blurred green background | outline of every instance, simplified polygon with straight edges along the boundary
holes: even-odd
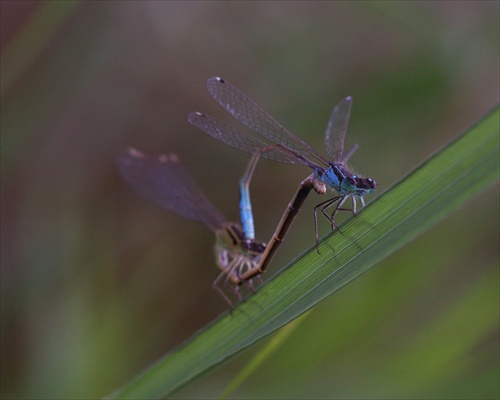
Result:
[[[428,2],[31,2],[1,1],[1,398],[90,398],[108,395],[228,308],[210,286],[216,275],[210,230],[156,209],[135,196],[115,174],[114,156],[130,145],[151,154],[176,152],[208,196],[230,220],[238,220],[237,183],[249,156],[215,141],[186,122],[189,111],[202,111],[228,119],[205,91],[205,79],[218,74],[242,89],[291,130],[323,152],[323,133],[330,110],[340,98],[352,94],[354,102],[347,142],[362,145],[351,161],[359,173],[376,179],[380,193],[499,103],[499,2]],[[244,398],[499,398],[499,201],[498,185],[481,194],[425,235],[314,309],[283,346],[231,396]],[[261,161],[251,188],[258,238],[267,241],[306,169]],[[177,393],[178,398],[208,398],[217,396],[263,344],[259,344]],[[320,200],[311,195],[268,274],[272,274],[314,243],[312,208]]]

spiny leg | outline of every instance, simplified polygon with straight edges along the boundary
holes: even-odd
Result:
[[[314,224],[315,230],[316,250],[319,255],[320,254],[319,247],[318,221],[317,214],[318,208],[322,207],[321,210],[322,213],[330,222],[332,230],[337,229],[341,234],[342,232],[336,225],[332,219],[326,214],[325,209],[332,205],[334,203],[338,201],[342,196],[337,196],[333,198],[319,204],[314,208]],[[333,248],[331,249],[335,252]]]
[[[324,216],[329,220],[332,225],[332,229],[336,228],[336,226],[329,216],[324,212],[324,208],[339,200],[340,196],[337,196],[333,198],[323,202],[319,204],[314,207],[314,225],[315,233],[316,247],[318,254],[319,252],[318,248],[319,244],[318,222],[317,214],[318,208],[323,207],[321,210]]]
[[[218,275],[212,284],[213,288],[218,292],[220,296],[224,298],[224,299],[229,305],[232,310],[233,307],[233,303],[229,298],[219,286],[219,283],[222,277],[226,275],[227,274],[223,271],[218,274]],[[236,294],[238,298],[238,300],[241,300],[241,294],[237,293],[239,294]]]
[[[335,208],[331,214],[331,219],[335,219],[336,216],[339,211],[348,211],[352,212],[354,217],[356,214],[356,203],[355,198],[350,195],[345,195],[342,199],[336,206]],[[342,207],[349,197],[351,197],[353,204],[353,208],[342,208]]]
[[[252,279],[245,279],[242,277],[247,271],[252,269],[255,268],[255,263],[247,258],[242,256],[239,267],[236,272],[238,276],[239,282],[244,283],[247,288],[253,293],[255,293],[255,291]]]
[[[245,255],[232,255],[232,259],[228,263],[226,267],[221,273],[218,278],[219,281],[224,274],[225,278],[223,281],[225,287],[229,290],[236,296],[238,301],[242,301],[242,296],[239,290],[239,285],[242,279],[239,277],[239,273],[242,268],[242,265],[247,262]]]
[[[344,202],[345,196],[337,196],[330,200],[321,204],[323,206],[321,209],[322,214],[328,219],[331,224],[331,229],[334,230],[340,230],[337,226],[334,221],[334,217],[327,214],[326,210],[328,209],[337,203],[336,209],[337,208],[339,204]]]
[[[342,201],[338,204],[332,213],[331,218],[335,218],[338,212],[341,211],[349,211],[353,214],[354,218],[357,214],[356,213],[356,198],[354,194],[350,193],[347,197],[347,194]],[[348,197],[350,197],[352,202],[353,206],[352,208],[343,208],[342,205],[344,204]],[[362,246],[359,245],[355,239],[353,239],[353,243],[361,250],[362,250]]]

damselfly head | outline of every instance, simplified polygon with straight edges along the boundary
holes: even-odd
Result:
[[[356,190],[354,191],[357,196],[361,197],[372,192],[376,189],[376,183],[373,179],[369,178],[357,178],[357,181]]]
[[[250,252],[255,254],[260,255],[264,252],[267,246],[265,243],[260,242],[250,239],[244,239],[241,244],[243,248],[244,248]]]
[[[248,252],[261,255],[266,249],[266,244],[255,240],[246,238],[242,231],[240,226],[234,223],[228,223],[225,228],[225,230],[219,233],[219,239],[224,241],[226,248],[231,248],[235,251],[242,253]]]
[[[369,178],[364,178],[354,175],[346,174],[344,178],[340,184],[341,190],[345,193],[350,192],[362,197],[366,194],[370,193],[376,189],[376,183],[373,179]]]

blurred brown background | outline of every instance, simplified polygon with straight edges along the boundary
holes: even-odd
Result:
[[[204,326],[228,307],[210,287],[215,275],[212,234],[208,229],[159,210],[141,200],[116,176],[114,157],[130,145],[151,154],[176,152],[210,199],[229,220],[238,220],[237,183],[249,156],[219,143],[187,123],[186,115],[198,110],[230,120],[205,91],[205,80],[218,74],[242,89],[288,128],[323,152],[323,132],[332,106],[349,94],[355,98],[347,142],[361,145],[351,162],[359,173],[377,179],[378,195],[499,102],[499,3],[491,1],[449,2],[33,2],[1,1],[1,192],[2,398],[102,398]],[[284,346],[233,395],[243,398],[301,397],[498,398],[498,186],[483,193],[437,227],[315,309]],[[259,166],[251,188],[258,238],[267,240],[306,169],[264,161]],[[270,275],[314,243],[312,208],[319,200],[312,195],[271,267]],[[259,345],[177,394],[184,398],[215,397],[257,350]]]

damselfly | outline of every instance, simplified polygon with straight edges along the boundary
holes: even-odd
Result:
[[[228,222],[221,213],[207,198],[182,165],[176,154],[162,155],[157,158],[150,157],[131,147],[117,157],[117,165],[119,173],[124,180],[138,195],[159,207],[175,213],[188,220],[199,222],[203,223],[215,233],[216,237],[215,253],[217,266],[221,271],[212,285],[231,306],[231,301],[219,285],[221,281],[228,285],[237,298],[241,299],[239,288],[242,284],[246,284],[253,290],[251,278],[242,279],[243,275],[256,276],[250,271],[255,271],[259,264],[266,245],[255,240],[253,229],[253,220],[248,189],[247,178],[248,170],[240,182],[240,207],[244,229],[242,230],[238,224]]]
[[[290,227],[298,210],[309,193],[313,189],[319,194],[325,194],[327,186],[338,192],[336,196],[314,207],[314,221],[316,242],[318,242],[317,212],[319,208],[322,213],[330,222],[332,229],[336,228],[335,217],[339,211],[344,210],[356,214],[357,198],[365,206],[363,196],[377,189],[374,179],[359,177],[350,171],[346,163],[359,146],[354,146],[344,155],[344,141],[352,104],[352,97],[347,97],[339,102],[333,110],[328,121],[325,134],[326,150],[333,161],[328,161],[322,154],[286,129],[245,94],[234,86],[219,77],[212,77],[207,80],[207,89],[220,106],[254,133],[243,131],[207,115],[197,112],[189,114],[188,121],[203,131],[233,147],[254,154],[249,170],[253,170],[259,157],[286,163],[302,165],[311,168],[314,172],[303,181],[282,218],[274,235],[254,275],[264,271],[282,239]],[[349,197],[352,202],[352,208],[342,208]],[[327,212],[333,206],[333,212]],[[243,277],[251,276],[250,272]]]

